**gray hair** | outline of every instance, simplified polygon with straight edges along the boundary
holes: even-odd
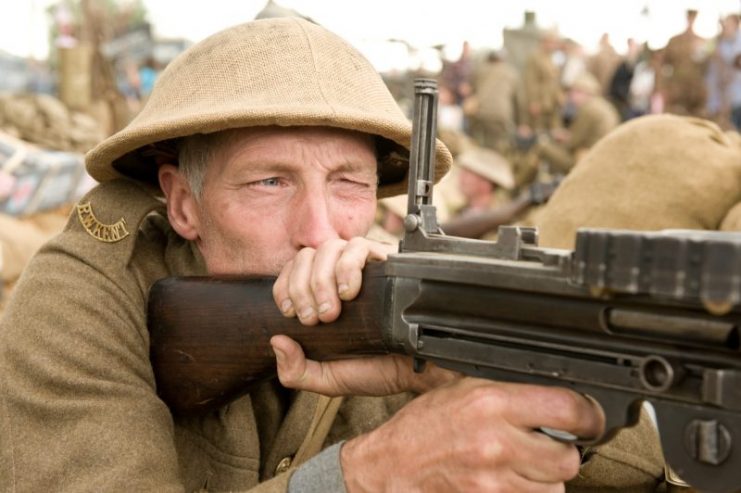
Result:
[[[200,200],[202,196],[207,166],[216,157],[218,150],[228,143],[231,139],[238,131],[238,129],[233,129],[207,134],[196,134],[183,138],[179,145],[178,152],[178,157],[179,169],[186,179],[196,199]]]

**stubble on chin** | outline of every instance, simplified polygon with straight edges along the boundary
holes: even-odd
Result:
[[[251,241],[237,238],[226,238],[222,237],[217,248],[210,249],[207,264],[211,273],[215,272],[228,275],[245,275],[278,276],[284,267],[293,257],[292,255],[287,258],[277,252],[267,251]]]

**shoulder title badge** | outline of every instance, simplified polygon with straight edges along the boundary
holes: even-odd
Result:
[[[103,224],[97,219],[92,209],[90,202],[83,204],[78,204],[77,207],[78,218],[85,229],[90,235],[100,241],[111,243],[120,241],[129,235],[124,217],[112,224]]]

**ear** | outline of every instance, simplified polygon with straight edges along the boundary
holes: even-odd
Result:
[[[158,171],[158,175],[160,186],[166,198],[168,217],[170,223],[175,231],[184,238],[192,241],[198,239],[199,223],[198,204],[189,184],[176,166],[169,164],[162,164]]]

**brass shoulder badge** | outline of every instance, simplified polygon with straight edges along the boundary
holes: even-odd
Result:
[[[111,243],[117,242],[128,236],[129,232],[126,228],[126,223],[124,217],[112,224],[103,224],[97,219],[92,209],[90,202],[83,204],[78,204],[77,207],[78,218],[85,229],[90,235],[100,241]]]

